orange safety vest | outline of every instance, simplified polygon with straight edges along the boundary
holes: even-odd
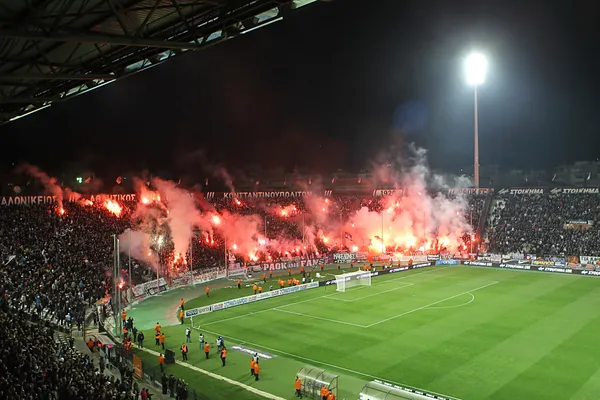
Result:
[[[187,353],[188,350],[187,345],[182,345],[182,352]]]
[[[164,356],[159,356],[159,365],[163,365],[165,361]]]
[[[295,384],[294,382],[294,387],[296,390],[300,390],[301,388],[301,381],[300,379],[296,379]]]
[[[205,352],[209,352],[210,350],[210,346],[207,342],[207,344],[205,344],[204,349]]]
[[[226,358],[227,351],[225,350],[227,349],[223,349],[221,352],[221,358]]]

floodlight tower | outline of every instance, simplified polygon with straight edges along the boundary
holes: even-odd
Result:
[[[477,189],[479,186],[479,149],[478,126],[478,86],[484,83],[488,68],[488,63],[486,57],[480,53],[472,53],[465,59],[465,71],[467,83],[474,87],[474,185]]]

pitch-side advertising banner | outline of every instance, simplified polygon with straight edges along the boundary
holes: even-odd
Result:
[[[262,293],[229,300],[193,309],[187,310],[183,313],[186,319],[192,317],[241,305],[251,303],[273,297],[294,293],[296,292],[319,287],[319,282],[311,282],[311,283],[288,287]]]

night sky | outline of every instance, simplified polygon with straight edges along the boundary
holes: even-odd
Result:
[[[239,169],[251,163],[265,167],[304,168],[326,172],[342,169],[357,171],[386,150],[401,154],[403,145],[412,141],[428,149],[431,166],[446,169],[472,164],[473,95],[463,78],[462,61],[471,48],[483,51],[491,60],[487,83],[479,90],[481,164],[498,164],[504,167],[544,168],[581,159],[600,157],[600,67],[599,2],[594,0],[554,1],[465,1],[337,0],[312,4],[292,14],[290,18],[202,51],[185,54],[150,70],[73,99],[0,128],[0,144],[3,165],[26,160],[53,172],[77,162],[90,167],[99,174],[142,169],[178,171],[196,167],[200,150],[212,162]]]

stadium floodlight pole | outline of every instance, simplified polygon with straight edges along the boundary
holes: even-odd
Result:
[[[114,333],[117,337],[118,335],[117,327],[119,318],[118,317],[118,312],[120,311],[117,307],[117,291],[118,287],[117,274],[117,236],[115,233],[113,236],[113,282],[114,284],[112,301],[114,318],[115,323],[114,326]]]
[[[120,241],[117,237],[116,241],[117,265],[117,279],[119,280],[119,284],[117,287],[117,300],[118,308],[116,308],[120,311],[122,307],[121,304],[121,288],[120,284],[121,278],[120,253]],[[118,318],[119,324],[118,328],[118,332],[121,332],[123,327],[121,318]]]
[[[382,211],[381,216],[381,237],[382,245],[381,247],[382,251],[382,255],[385,251],[384,234],[384,211]]]
[[[192,285],[194,284],[193,277],[193,227],[190,223],[190,242],[189,246],[190,246],[189,252],[190,256],[189,264],[189,269],[190,279],[192,283]]]
[[[470,85],[474,87],[474,184],[475,188],[479,188],[479,149],[478,126],[478,87],[484,83],[488,68],[488,63],[486,57],[480,53],[472,53],[465,59],[465,71],[467,82]]]
[[[338,206],[338,208],[340,212],[340,251],[344,246],[344,242],[343,227],[343,217],[341,207]]]
[[[161,251],[163,240],[163,236],[159,236],[158,241],[158,257],[157,276],[157,295],[160,291],[160,285],[159,281],[160,277],[161,259]]]
[[[302,216],[302,240],[303,246],[305,243],[305,215],[303,211]]]
[[[227,277],[228,275],[228,263],[227,244],[227,237],[225,234],[224,239],[224,265],[226,273]]]
[[[132,237],[131,227],[129,230],[129,238],[128,253],[129,273],[129,290],[132,291],[132,286],[133,288],[132,282],[132,278],[131,259],[131,235]],[[132,294],[134,293],[131,293],[131,297],[133,297]]]

